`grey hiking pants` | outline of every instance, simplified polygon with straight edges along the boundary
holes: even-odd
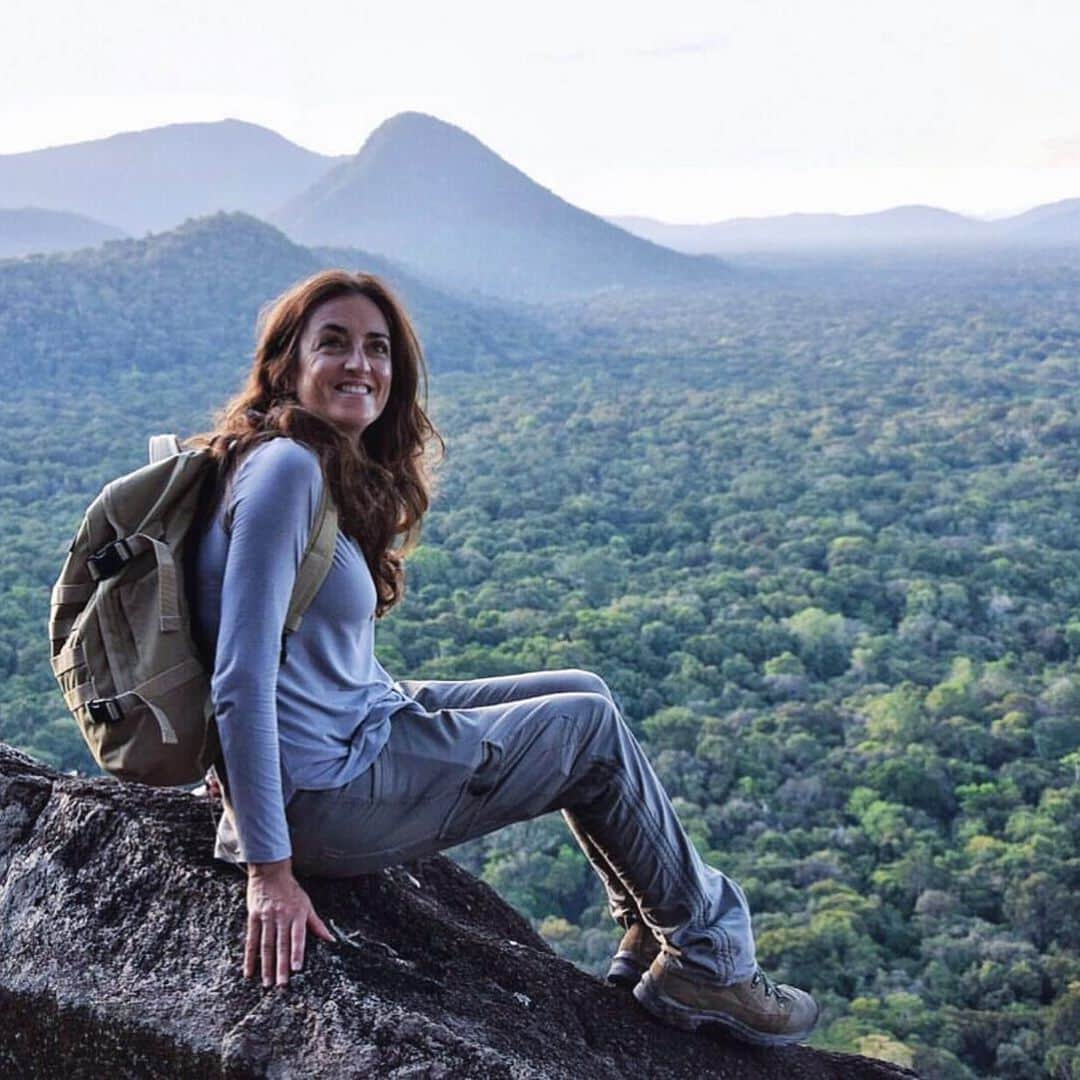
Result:
[[[641,748],[622,719],[603,679],[583,670],[561,670],[465,681],[402,681],[401,686],[418,705],[393,714],[389,740],[369,769],[343,788],[298,791],[287,807],[297,872],[325,876],[353,876],[423,857],[507,825],[559,809],[602,882],[614,917],[623,927],[642,919],[660,939],[676,964],[705,972],[725,983],[750,978],[756,965],[746,897],[734,881],[702,862]]]

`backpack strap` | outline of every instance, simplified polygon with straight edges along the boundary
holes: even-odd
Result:
[[[336,545],[338,530],[338,514],[328,492],[328,485],[324,483],[313,529],[303,556],[291,597],[284,628],[285,637],[297,630],[301,624],[303,617],[330,570]],[[284,657],[285,649],[283,640],[282,656]]]
[[[176,434],[159,434],[149,438],[149,460],[152,464],[178,454],[182,451]]]

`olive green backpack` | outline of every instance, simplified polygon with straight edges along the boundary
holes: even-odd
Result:
[[[216,457],[204,449],[182,451],[175,435],[159,435],[150,439],[150,464],[110,482],[87,508],[52,594],[49,625],[52,668],[64,697],[98,765],[117,778],[161,786],[196,784],[220,755],[210,695],[210,674],[194,641],[186,580],[189,542],[216,495],[218,470]],[[337,514],[325,490],[290,601],[284,636],[295,631],[329,570],[337,537]]]

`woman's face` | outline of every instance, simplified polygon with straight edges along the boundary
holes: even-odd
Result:
[[[301,335],[296,393],[300,404],[341,429],[357,437],[380,416],[389,398],[392,377],[391,346],[389,327],[379,307],[365,295],[351,294],[324,301],[310,312]]]

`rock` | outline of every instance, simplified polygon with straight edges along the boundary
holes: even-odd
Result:
[[[766,1051],[749,1048],[716,1035],[690,1035],[665,1028],[645,1014],[626,992],[611,988],[556,957],[528,923],[484,885],[442,856],[366,878],[305,881],[317,909],[344,937],[337,945],[311,942],[304,969],[287,988],[265,990],[239,973],[245,922],[243,877],[213,860],[210,803],[185,793],[60,775],[0,743],[0,1075],[32,1080],[111,1077],[426,1078],[722,1078],[796,1080],[909,1077],[914,1074],[879,1061],[797,1047]]]

